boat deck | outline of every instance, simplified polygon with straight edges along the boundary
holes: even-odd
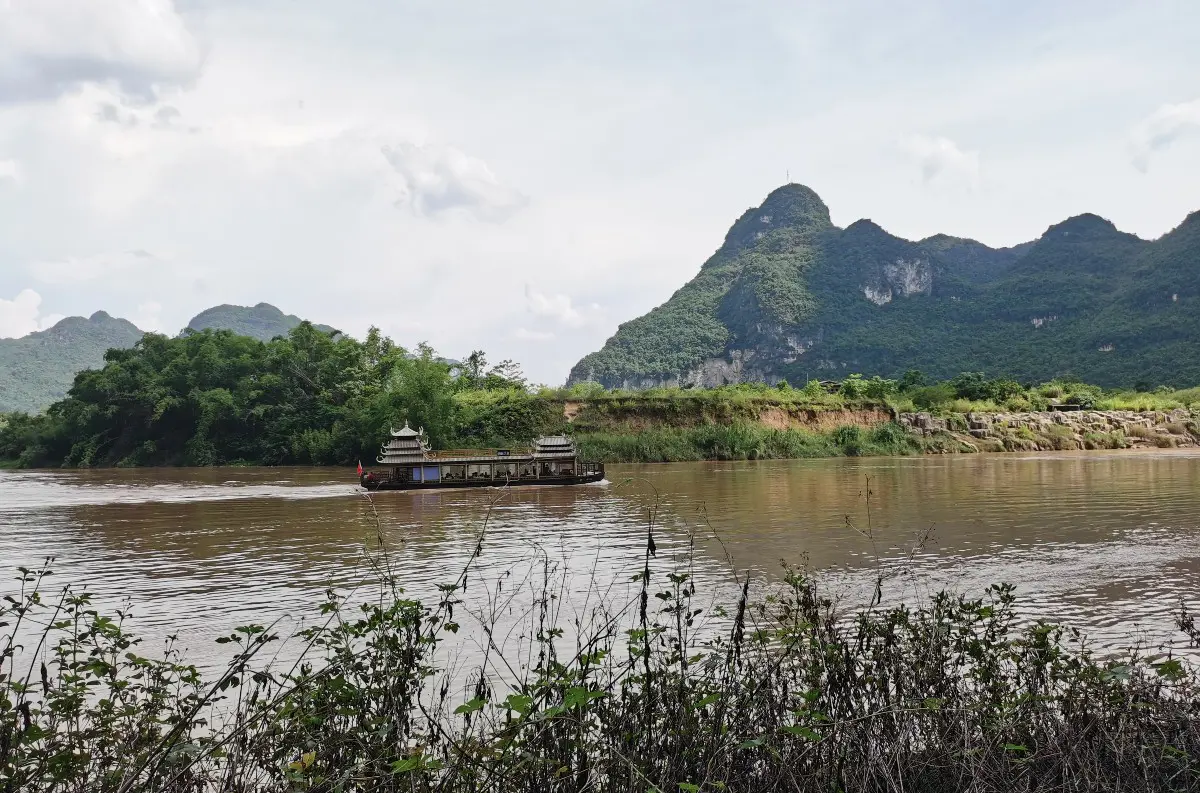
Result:
[[[584,484],[601,481],[605,478],[604,463],[579,463],[572,473],[535,476],[511,477],[473,476],[462,478],[441,478],[430,481],[398,480],[393,478],[390,471],[367,471],[362,475],[361,484],[366,490],[411,490],[477,487],[495,487]]]

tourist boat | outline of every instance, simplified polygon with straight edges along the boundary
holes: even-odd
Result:
[[[604,464],[580,461],[573,439],[563,435],[540,437],[530,447],[521,449],[468,449],[431,451],[422,429],[413,430],[406,422],[401,430],[391,430],[390,437],[377,459],[383,470],[360,471],[360,482],[367,490],[407,490],[483,486],[566,485],[596,482],[604,478]]]

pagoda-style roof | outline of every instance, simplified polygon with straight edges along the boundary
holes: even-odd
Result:
[[[453,463],[526,462],[541,458],[561,459],[576,456],[576,447],[573,439],[565,435],[544,436],[536,439],[529,448],[507,449],[456,449],[432,451],[425,439],[423,429],[413,430],[406,421],[404,427],[399,430],[391,429],[391,439],[381,448],[377,461],[384,464],[397,465],[414,465],[426,462]]]
[[[391,429],[391,436],[397,438],[415,438],[424,435],[423,427],[417,430],[413,430],[409,425],[408,421],[406,419],[404,426],[399,430]]]
[[[390,429],[391,438],[381,449],[376,461],[387,464],[408,464],[421,462],[429,449],[428,443],[425,439],[423,428],[414,431],[407,421],[400,430]]]
[[[554,435],[550,436],[542,436],[535,441],[538,446],[569,446],[573,445],[572,439],[565,435]]]
[[[533,449],[535,456],[553,456],[574,455],[576,450],[574,442],[570,437],[564,435],[542,436],[535,440]]]

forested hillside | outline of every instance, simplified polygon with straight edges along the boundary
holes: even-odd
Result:
[[[77,372],[102,365],[106,349],[131,347],[142,337],[142,331],[126,320],[112,317],[100,310],[89,317],[67,317],[48,329],[13,339],[0,339],[0,413],[16,411],[34,412],[65,396]]]
[[[130,322],[99,311],[88,318],[68,317],[49,329],[14,339],[0,339],[0,414],[11,412],[38,412],[65,396],[78,371],[103,366],[107,349],[130,349],[144,333]],[[260,303],[252,307],[221,305],[203,311],[189,322],[187,328],[193,330],[226,330],[263,341],[286,335],[303,322],[299,317],[285,314],[273,305]],[[333,334],[334,328],[316,324],[316,329]]]
[[[623,324],[602,349],[583,358],[571,371],[570,382],[597,381],[609,387],[645,387],[664,384],[717,385],[728,382],[788,380],[793,383],[857,372],[893,377],[913,367],[940,379],[971,370],[1032,382],[1072,375],[1107,387],[1200,382],[1200,213],[1194,213],[1165,237],[1150,242],[1120,231],[1108,221],[1087,213],[1050,227],[1039,239],[1009,249],[994,249],[975,241],[940,235],[916,242],[897,238],[867,219],[841,229],[831,223],[827,207],[811,189],[794,183],[772,192],[761,206],[743,213],[697,276],[651,313]]]

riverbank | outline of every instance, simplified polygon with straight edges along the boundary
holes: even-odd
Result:
[[[1050,451],[1155,448],[1186,448],[1200,446],[1200,429],[1196,414],[1186,409],[1179,408],[1169,411],[1088,410],[1070,411],[968,413],[937,416],[927,413],[899,414],[896,421],[908,431],[923,438],[952,437],[963,451],[997,452],[1014,451]]]
[[[886,404],[837,407],[750,400],[714,414],[706,405],[630,397],[596,404],[582,400],[538,400],[533,403],[531,432],[542,434],[566,433],[574,437],[585,460],[609,463],[637,463],[814,458],[848,456],[896,456],[1043,451],[1192,448],[1200,446],[1200,424],[1196,413],[1180,408],[1169,411],[1096,411],[901,412]],[[20,459],[0,459],[0,470],[27,467]],[[260,463],[238,459],[227,464],[247,466]],[[495,446],[517,445],[494,440]]]
[[[566,425],[555,430],[568,432],[577,440],[583,457],[605,462],[679,462],[703,460],[774,459],[847,456],[886,456],[920,454],[943,443],[942,438],[927,438],[901,428],[894,420],[897,414],[885,403],[859,399],[849,403],[831,394],[824,402],[805,397],[799,392],[735,392],[715,390],[668,396],[637,395],[554,401],[556,412],[560,411]]]
[[[902,412],[891,404],[818,405],[762,399],[744,401],[716,415],[707,403],[631,398],[608,401],[563,401],[563,413],[586,458],[607,462],[676,462],[702,460],[767,459],[847,456],[888,456],[923,454],[1159,448],[1184,448],[1200,446],[1200,426],[1195,412],[1181,407],[1170,410],[976,411]]]
[[[1031,386],[969,372],[942,383],[929,384],[915,371],[895,380],[849,374],[839,381],[809,381],[802,387],[745,383],[709,389],[659,388],[633,392],[583,384],[567,389],[531,388],[509,362],[484,373],[482,355],[475,366],[450,366],[426,349],[415,358],[377,338],[361,343],[303,330],[269,344],[206,332],[175,340],[153,337],[115,357],[103,370],[82,373],[69,395],[42,415],[0,415],[0,464],[10,467],[99,467],[276,465],[353,465],[374,460],[389,428],[405,422],[424,429],[433,448],[521,448],[537,436],[569,433],[576,438],[586,458],[602,462],[648,462],[1194,446],[1200,439],[1195,420],[1200,413],[1200,389],[1106,390],[1085,383],[1056,381]],[[178,370],[195,381],[169,376]]]

